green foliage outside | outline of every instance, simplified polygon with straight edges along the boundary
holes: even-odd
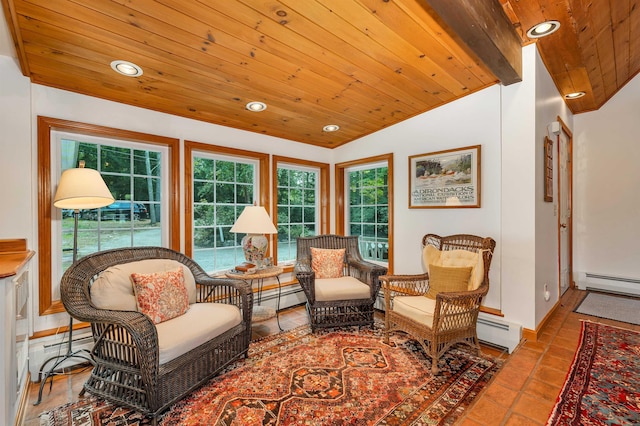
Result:
[[[252,205],[256,196],[254,192],[255,166],[249,163],[237,162],[207,158],[195,157],[193,162],[194,188],[194,247],[199,248],[217,248],[238,246],[243,235],[229,232],[246,205]]]
[[[380,167],[349,172],[349,235],[360,235],[361,251],[364,257],[371,260],[385,260],[385,254],[388,249],[388,167]],[[375,246],[383,248],[375,250],[370,248]]]
[[[95,169],[99,171],[115,200],[128,200],[144,204],[152,224],[161,221],[159,216],[161,199],[161,152],[155,151],[138,150],[126,147],[120,147],[63,139],[61,145],[62,163],[63,169],[78,167],[81,160],[85,162],[85,167]],[[88,215],[95,220],[99,214]]]
[[[278,167],[277,172],[277,194],[278,206],[277,210],[278,228],[278,258],[281,262],[295,259],[296,239],[300,237],[316,235],[317,210],[316,191],[318,173],[314,171],[308,171],[285,167]]]
[[[129,203],[121,203],[130,209],[109,210],[109,207],[80,211],[78,227],[78,258],[99,251],[114,248],[148,245],[162,245],[161,220],[160,214],[161,196],[161,152],[140,150],[79,141],[68,139],[61,139],[61,160],[62,170],[79,167],[81,161],[85,161],[85,167],[99,171],[115,200],[133,201]],[[62,213],[62,265],[64,270],[71,264],[73,248],[73,211],[64,209]]]

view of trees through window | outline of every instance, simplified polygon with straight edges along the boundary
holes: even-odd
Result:
[[[349,204],[348,211],[348,229],[350,235],[360,235],[360,248],[361,254],[365,259],[384,262],[388,262],[388,253],[389,249],[388,240],[389,219],[388,214],[389,209],[388,202],[388,166],[376,166],[372,167],[348,171]]]
[[[80,161],[84,161],[86,167],[98,170],[115,199],[114,204],[98,209],[80,211],[78,235],[78,257],[113,248],[139,246],[162,246],[164,235],[162,218],[163,190],[163,151],[150,146],[127,142],[63,136],[59,139],[61,171],[78,166]],[[259,195],[258,160],[200,152],[192,158],[193,227],[193,259],[209,272],[231,269],[244,260],[240,241],[244,235],[230,232],[233,225],[246,206],[253,205]],[[276,169],[277,203],[277,258],[280,263],[293,262],[296,257],[296,238],[319,234],[320,198],[320,169],[312,166],[281,162]],[[360,235],[361,253],[367,259],[384,262],[388,261],[388,201],[387,166],[379,164],[348,170],[349,197],[347,231],[351,235]],[[61,240],[61,272],[72,263],[73,237],[73,210],[62,210]]]
[[[129,146],[116,146],[100,143],[93,143],[63,138],[60,142],[62,171],[78,166],[82,159],[85,163],[85,167],[98,170],[116,201],[111,205],[98,209],[80,211],[80,217],[78,231],[78,258],[99,251],[113,248],[151,245],[162,246],[161,215],[162,191],[161,185],[162,173],[162,155],[160,151],[139,149]],[[62,210],[62,272],[72,263],[74,218],[72,210]]]
[[[256,181],[256,163],[249,161],[233,160],[204,156],[193,156],[193,259],[208,271],[214,271],[230,269],[245,260],[240,242],[244,234],[236,234],[229,231],[245,207],[253,204],[257,196]]]
[[[292,166],[282,166],[277,167],[277,194],[278,262],[290,262],[296,260],[296,239],[300,237],[317,235],[318,231],[317,227],[319,211],[318,191],[319,171],[315,170],[308,170]]]

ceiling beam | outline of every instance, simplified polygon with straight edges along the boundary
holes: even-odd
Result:
[[[422,0],[434,10],[437,14],[498,78],[503,85],[508,85],[522,81],[522,62],[521,41],[513,26],[505,14],[502,7],[497,0],[467,0],[463,1],[439,0]]]

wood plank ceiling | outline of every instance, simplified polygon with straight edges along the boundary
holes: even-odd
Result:
[[[585,97],[566,101],[572,113],[581,113],[598,109],[640,71],[640,0],[499,0],[524,43],[529,43],[525,32],[537,23],[547,20],[557,20],[562,24],[557,32],[537,41],[539,51],[544,62],[561,94],[567,94],[582,91],[586,93]]]
[[[5,16],[13,36],[22,71],[32,82],[190,118],[330,148],[336,147],[499,82],[508,83],[490,59],[463,33],[446,15],[434,12],[447,3],[440,0],[115,0],[2,0]],[[526,29],[545,19],[557,19],[563,24],[557,33],[538,41],[541,54],[562,94],[584,89],[588,96],[567,102],[574,113],[597,109],[640,70],[638,42],[640,35],[637,0],[468,0],[463,4],[498,6],[494,17],[479,17],[486,20],[467,24],[491,29],[504,20],[527,44]],[[137,78],[121,76],[110,69],[110,62],[120,59],[134,62],[145,71]],[[249,101],[260,101],[269,105],[264,112],[250,112],[244,108]],[[322,130],[326,124],[340,125],[340,131],[330,133]],[[450,2],[454,15],[462,3]]]

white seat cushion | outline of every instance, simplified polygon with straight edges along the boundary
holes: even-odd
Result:
[[[360,299],[367,299],[371,297],[371,292],[370,287],[352,276],[344,276],[337,278],[315,279],[315,295],[317,301],[334,301]]]
[[[242,319],[241,312],[236,306],[218,303],[197,303],[191,305],[186,313],[170,320],[156,324],[159,346],[159,363],[163,364],[184,354],[241,323]]]
[[[393,312],[412,319],[417,322],[427,325],[429,327],[433,326],[434,313],[436,302],[436,300],[422,296],[398,296],[394,298],[393,307]]]
[[[148,259],[120,264],[105,269],[91,285],[91,299],[93,304],[100,309],[106,309],[132,311],[138,310],[131,274],[135,273],[148,274],[158,272],[166,272],[175,270],[179,267],[183,268],[184,277],[189,303],[192,304],[196,302],[196,286],[194,277],[189,268],[177,261],[168,259]]]

